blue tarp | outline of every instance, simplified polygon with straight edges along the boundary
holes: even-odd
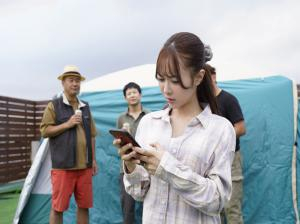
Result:
[[[241,145],[243,158],[244,186],[244,193],[243,210],[245,223],[265,224],[282,223],[294,223],[295,218],[293,209],[292,198],[291,175],[292,147],[294,142],[293,133],[293,103],[292,82],[286,78],[278,76],[262,79],[240,80],[220,83],[220,87],[232,93],[239,99],[244,115],[248,134],[241,138]],[[94,191],[95,205],[91,212],[91,223],[122,223],[121,213],[119,201],[119,160],[115,148],[111,145],[112,139],[107,130],[113,128],[118,115],[126,109],[126,104],[121,90],[117,91],[97,92],[85,94],[81,97],[90,103],[100,136],[97,137],[97,158],[101,172],[94,179]],[[164,101],[157,87],[143,89],[143,106],[152,110],[157,110],[163,107]],[[66,216],[66,220],[72,220],[75,214],[75,209]]]
[[[300,99],[298,102],[298,118],[297,135],[297,166],[296,164],[297,170],[297,196],[298,214],[300,214],[300,197],[299,199],[300,193]]]
[[[293,111],[293,101],[292,82],[286,78],[282,77],[271,77],[264,79],[255,79],[230,82],[222,84],[221,86],[236,95],[241,105],[245,118],[247,133],[241,140],[241,146],[243,158],[244,190],[243,210],[245,223],[254,224],[289,223],[295,223],[295,218],[292,201],[291,173],[292,153],[292,149],[294,141],[293,132],[294,126]]]
[[[236,95],[241,105],[245,119],[247,134],[241,138],[241,149],[243,157],[244,190],[243,211],[245,224],[268,224],[295,223],[295,218],[292,199],[291,175],[292,149],[294,141],[293,132],[294,127],[293,114],[293,96],[291,80],[280,76],[268,77],[270,78],[233,81],[219,83],[220,87]],[[87,93],[83,94],[81,98],[89,102],[96,124],[98,132],[96,147],[96,156],[100,170],[98,175],[93,178],[94,200],[94,208],[90,209],[90,222],[95,224],[122,223],[121,210],[119,200],[119,170],[120,160],[115,149],[112,144],[113,139],[108,133],[109,128],[115,128],[115,123],[119,114],[127,109],[127,105],[125,101],[121,90]],[[143,106],[153,111],[161,109],[165,102],[157,87],[143,88]],[[74,199],[72,199],[69,211],[64,214],[64,223],[75,223],[76,209]],[[300,156],[298,146],[298,165]],[[300,133],[298,129],[298,143]]]

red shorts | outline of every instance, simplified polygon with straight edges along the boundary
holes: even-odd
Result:
[[[52,207],[55,211],[62,212],[68,209],[69,205],[70,198],[74,192],[75,199],[79,208],[91,208],[93,205],[92,180],[92,170],[90,167],[89,169],[77,170],[51,170],[52,194]]]

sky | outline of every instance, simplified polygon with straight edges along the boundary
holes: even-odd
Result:
[[[62,90],[61,84],[56,78],[62,72],[65,65],[77,65],[84,76],[90,80],[109,73],[135,66],[144,64],[155,63],[160,49],[166,40],[174,33],[183,31],[195,33],[205,43],[210,45],[214,56],[210,64],[216,67],[218,76],[229,75],[243,79],[249,75],[253,76],[284,75],[300,83],[300,25],[300,0],[267,0],[263,1],[255,0],[240,1],[232,0],[223,1],[209,0],[154,0],[150,1],[140,0],[91,0],[87,1],[81,0],[0,0],[0,95],[33,100],[46,100]]]

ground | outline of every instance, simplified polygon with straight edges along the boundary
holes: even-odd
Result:
[[[12,192],[6,193],[1,193],[0,196],[0,223],[3,224],[10,224],[12,223],[17,206],[20,194],[20,190]]]

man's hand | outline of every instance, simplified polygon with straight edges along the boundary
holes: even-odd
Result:
[[[92,174],[94,177],[97,173],[98,175],[98,168],[99,170],[96,160],[93,160],[92,167],[93,171],[92,169]]]
[[[79,115],[73,114],[75,115],[72,115],[68,121],[66,123],[67,128],[71,128],[78,124],[80,124],[82,121],[82,117],[83,116]]]

